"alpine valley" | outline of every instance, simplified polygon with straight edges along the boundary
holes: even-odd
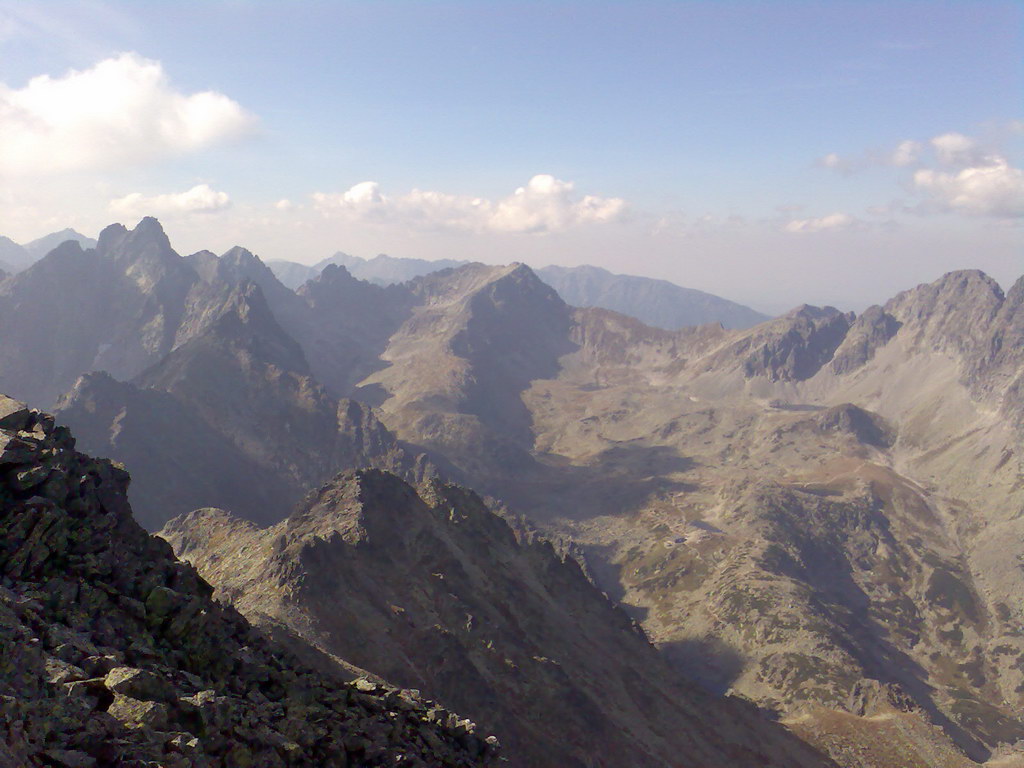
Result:
[[[0,766],[224,766],[477,765],[605,767],[950,768],[1024,766],[1024,277],[1006,291],[980,271],[952,272],[857,314],[804,305],[773,319],[724,299],[666,283],[599,271],[335,256],[316,266],[264,262],[244,248],[179,256],[154,218],[130,228],[111,224],[93,242],[67,230],[37,248],[2,241],[0,380],[0,576]]]

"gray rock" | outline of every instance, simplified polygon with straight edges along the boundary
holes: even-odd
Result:
[[[173,686],[165,679],[151,672],[130,667],[115,667],[105,676],[105,686],[115,693],[145,701],[174,701],[176,697]]]
[[[160,702],[140,700],[127,696],[116,694],[107,712],[120,721],[131,726],[146,726],[158,730],[164,728],[168,721],[168,709],[166,705]]]
[[[0,429],[16,431],[25,428],[31,416],[31,411],[25,404],[3,395],[0,395]]]

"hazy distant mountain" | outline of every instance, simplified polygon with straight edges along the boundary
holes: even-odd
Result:
[[[31,263],[31,259],[23,246],[4,236],[0,236],[0,269],[9,274],[13,274]]]
[[[92,248],[96,246],[96,241],[81,234],[72,229],[66,229],[59,232],[55,232],[25,244],[19,244],[4,236],[0,236],[0,269],[10,274],[22,271],[65,241],[72,240],[79,242],[83,248]]]
[[[48,253],[54,248],[66,241],[73,240],[78,242],[84,249],[93,248],[97,245],[97,240],[85,236],[70,228],[46,235],[23,245],[33,261],[37,260]]]
[[[284,260],[268,260],[266,264],[282,284],[293,290],[297,289],[308,280],[314,279],[319,272],[317,267]]]
[[[550,266],[536,270],[537,275],[556,290],[565,302],[573,306],[606,308],[634,317],[649,325],[670,330],[719,321],[725,328],[747,328],[767,320],[768,316],[744,306],[708,293],[679,286],[667,281],[635,276],[614,274],[600,268],[587,265],[573,268]],[[282,283],[294,289],[316,276],[328,263],[343,266],[356,278],[380,285],[400,283],[441,270],[465,265],[470,262],[443,259],[434,261],[380,255],[368,260],[340,252],[312,266],[285,261],[271,261],[267,264]]]
[[[557,290],[560,296],[570,305],[581,307],[599,307],[612,310],[634,317],[651,326],[670,330],[719,321],[725,328],[738,329],[747,328],[769,319],[766,315],[734,302],[700,291],[682,287],[667,281],[635,276],[614,274],[598,267],[585,265],[573,268],[550,266],[536,270],[539,277]]]
[[[433,261],[411,258],[397,258],[382,254],[370,259],[366,259],[340,252],[310,267],[293,262],[274,260],[267,263],[281,282],[291,288],[296,289],[308,280],[313,278],[328,265],[332,264],[345,267],[354,277],[381,286],[401,283],[432,272],[463,265],[469,262],[443,259]]]
[[[380,285],[403,283],[414,278],[434,272],[463,265],[470,262],[447,259],[429,260],[413,258],[399,258],[381,254],[369,260],[340,252],[316,265],[320,270],[328,264],[336,264],[346,267],[353,276],[359,279]]]

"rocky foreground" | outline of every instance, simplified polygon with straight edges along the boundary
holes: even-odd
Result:
[[[177,561],[165,541],[149,536],[134,520],[125,495],[130,477],[116,465],[76,452],[74,438],[48,416],[0,395],[0,768],[134,766],[225,768],[292,766],[487,766],[498,762],[496,740],[475,733],[475,726],[411,691],[391,688],[363,678],[347,684],[335,663],[308,650],[317,667],[303,663],[252,627],[237,611],[211,600],[212,588],[188,565]]]

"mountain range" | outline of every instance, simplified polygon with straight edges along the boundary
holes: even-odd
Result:
[[[747,328],[767,320],[768,316],[741,305],[704,292],[681,287],[667,281],[628,275],[618,275],[597,267],[586,265],[573,268],[550,266],[535,270],[540,279],[555,289],[567,304],[582,307],[601,307],[634,317],[653,327],[676,330],[687,326],[718,322],[727,328]],[[401,283],[438,271],[466,266],[469,262],[443,259],[434,261],[393,257],[382,254],[368,260],[340,252],[312,266],[286,261],[269,261],[268,265],[283,284],[293,289],[314,278],[329,264],[343,266],[356,278],[383,286]]]
[[[1024,390],[1024,278],[1006,291],[979,271],[953,272],[858,314],[810,305],[744,329],[713,323],[668,330],[602,307],[573,307],[526,265],[464,264],[388,285],[371,284],[333,263],[292,291],[248,250],[178,256],[155,219],[144,219],[133,231],[113,224],[91,249],[68,242],[0,284],[0,320],[8,331],[0,356],[0,391],[51,408],[87,451],[123,462],[134,478],[130,496],[137,520],[162,536],[263,633],[439,699],[499,736],[513,765],[836,765],[852,768],[1019,766],[1024,729],[1024,635],[1021,631]]]
[[[10,274],[23,270],[61,244],[70,240],[77,241],[86,248],[95,247],[96,241],[81,234],[72,229],[64,229],[23,244],[19,244],[4,236],[0,236],[0,271]]]

